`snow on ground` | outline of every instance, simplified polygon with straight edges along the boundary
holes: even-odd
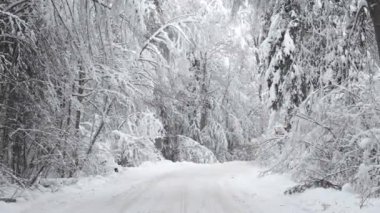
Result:
[[[332,212],[337,213],[380,212],[380,200],[371,201],[369,206],[362,209],[358,207],[359,200],[356,195],[345,192],[321,189],[309,190],[302,194],[287,196],[283,194],[284,190],[295,184],[289,177],[282,175],[268,175],[263,177],[259,176],[261,169],[250,162],[232,162],[220,164],[204,165],[189,163],[173,163],[164,161],[155,163],[146,163],[137,168],[130,168],[109,177],[98,177],[82,179],[74,185],[65,187],[55,193],[45,193],[32,200],[11,204],[0,203],[0,213],[7,213],[150,213],[253,213],[265,213]]]

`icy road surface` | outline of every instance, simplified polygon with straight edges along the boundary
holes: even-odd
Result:
[[[356,195],[346,192],[318,189],[309,190],[302,194],[290,196],[283,195],[283,191],[294,184],[288,177],[280,175],[268,175],[263,177],[259,176],[261,169],[252,163],[246,162],[237,162],[209,165],[198,165],[190,163],[180,163],[161,162],[145,164],[141,167],[128,169],[108,177],[98,177],[81,179],[77,184],[63,188],[57,192],[40,194],[31,200],[13,204],[0,203],[0,213],[7,213],[268,213],[326,212],[356,213],[361,212],[380,212],[380,201],[372,201],[368,207],[360,210],[358,206],[359,200]]]

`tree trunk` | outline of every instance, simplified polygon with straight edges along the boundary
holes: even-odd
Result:
[[[83,99],[82,95],[84,94],[84,88],[83,88],[85,84],[85,80],[84,80],[86,76],[84,71],[83,70],[82,66],[81,64],[79,73],[78,90],[78,98],[77,98],[80,104],[82,103]],[[78,132],[80,125],[81,115],[81,111],[77,109],[76,114],[75,128]]]
[[[376,40],[378,48],[378,53],[380,57],[380,0],[367,0],[368,5],[371,16],[374,26]]]
[[[202,99],[201,111],[200,130],[202,131],[207,125],[209,115],[210,103],[208,95],[208,85],[209,87],[208,79],[209,81],[207,66],[207,54],[204,54],[203,57],[201,53],[201,63],[202,63],[200,68],[202,73],[201,86],[201,101]]]

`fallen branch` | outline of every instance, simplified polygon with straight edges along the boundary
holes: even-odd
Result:
[[[11,203],[15,203],[17,200],[13,198],[0,198],[0,202]]]
[[[330,127],[328,127],[311,118],[306,116],[307,115],[299,114],[294,115],[299,118],[310,122],[319,126],[323,128],[329,132],[330,132],[334,139],[336,139],[337,138],[335,134]]]
[[[337,190],[341,191],[340,190],[343,188],[339,185],[337,185],[330,182],[326,180],[322,179],[313,181],[303,184],[292,187],[288,189],[283,193],[286,195],[290,195],[298,193],[302,193],[308,189],[319,188],[325,188],[325,189],[329,188]]]

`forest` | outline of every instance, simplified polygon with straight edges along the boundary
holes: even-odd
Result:
[[[68,179],[111,174],[123,167],[137,167],[147,162],[167,160],[177,162],[188,161],[204,164],[237,161],[253,161],[268,169],[263,174],[290,174],[293,180],[305,184],[290,191],[302,191],[312,184],[324,184],[339,189],[348,184],[359,195],[361,206],[369,199],[380,197],[380,0],[0,0],[0,199],[9,198],[9,189],[20,191],[35,188],[51,179]]]

